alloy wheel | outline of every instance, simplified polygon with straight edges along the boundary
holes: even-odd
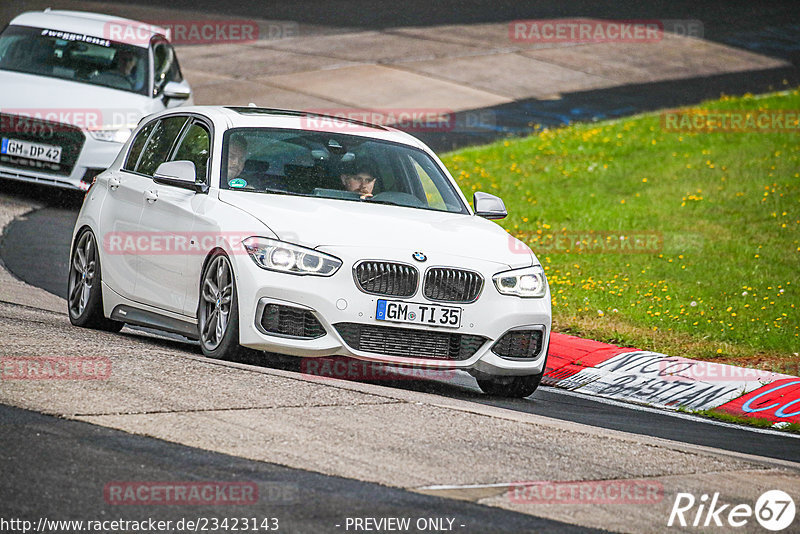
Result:
[[[201,288],[201,307],[199,321],[201,340],[207,350],[214,350],[220,345],[227,330],[230,316],[233,292],[233,279],[230,262],[226,256],[221,255],[214,258],[205,272]]]
[[[87,231],[83,234],[75,247],[70,267],[70,274],[68,292],[69,310],[74,317],[80,317],[88,305],[95,278],[97,262],[97,254],[95,241],[91,232]]]

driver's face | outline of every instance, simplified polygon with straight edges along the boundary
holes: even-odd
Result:
[[[231,145],[229,150],[228,173],[228,180],[233,179],[239,176],[243,169],[245,162],[246,150],[243,145],[236,143]]]
[[[342,175],[342,183],[348,191],[372,195],[376,178],[367,173],[361,173],[353,175]]]
[[[119,69],[123,74],[128,75],[130,74],[135,66],[137,61],[135,56],[129,52],[120,52],[117,59]]]

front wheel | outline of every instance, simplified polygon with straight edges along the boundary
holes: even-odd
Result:
[[[534,375],[506,377],[495,377],[483,379],[477,379],[478,385],[483,392],[491,396],[511,398],[524,398],[529,396],[535,392],[539,385],[543,376],[544,372]]]
[[[218,252],[210,260],[201,278],[200,297],[198,312],[198,324],[201,349],[205,356],[212,358],[235,361],[242,361],[249,355],[250,351],[239,345],[239,322],[237,293],[233,270],[229,259],[223,252]]]

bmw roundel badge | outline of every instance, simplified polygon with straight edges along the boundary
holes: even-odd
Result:
[[[412,256],[414,260],[421,262],[425,262],[427,259],[426,255],[421,252],[414,252]]]

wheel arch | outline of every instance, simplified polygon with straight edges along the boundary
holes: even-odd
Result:
[[[79,237],[87,230],[91,231],[95,233],[93,228],[87,223],[84,224],[74,231],[71,242],[70,249],[70,257],[71,259],[74,248],[77,243]]]
[[[211,249],[206,255],[203,261],[200,271],[201,275],[198,281],[199,297],[195,311],[196,317],[199,321],[199,310],[202,300],[202,290],[203,278],[210,261],[219,253],[225,255],[230,259],[229,254],[221,247],[218,246]]]
[[[72,258],[74,251],[74,249],[79,239],[87,230],[92,232],[97,248],[97,252],[101,269],[104,263],[105,257],[105,250],[103,245],[103,241],[98,240],[98,234],[94,227],[86,221],[74,232],[71,243],[69,253],[69,261],[72,262]]]

